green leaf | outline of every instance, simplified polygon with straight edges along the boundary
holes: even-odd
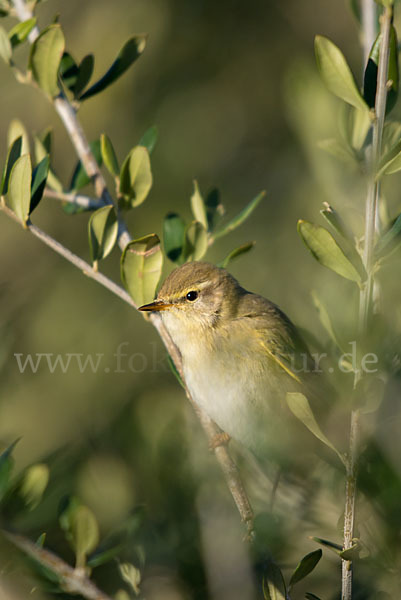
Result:
[[[394,154],[392,152],[383,159],[382,160],[379,165],[378,172],[376,176],[376,180],[380,180],[383,175],[388,175],[393,174],[401,170],[401,151],[399,151],[387,161],[383,160]],[[398,143],[396,148],[398,149]]]
[[[195,220],[201,223],[207,232],[208,227],[208,223],[207,219],[205,203],[199,190],[198,182],[194,179],[194,191],[192,195],[190,200],[192,212]]]
[[[50,161],[49,156],[45,156],[38,165],[34,168],[32,176],[31,189],[31,197],[29,213],[30,215],[37,206],[42,198],[45,187],[49,169],[49,163]]]
[[[272,562],[268,562],[263,580],[263,594],[265,600],[286,600],[287,597],[285,584],[283,576],[279,567]]]
[[[17,160],[21,156],[22,144],[22,137],[20,137],[14,141],[9,149],[7,156],[2,178],[0,189],[0,195],[6,195],[8,190],[9,179],[12,168]]]
[[[227,268],[227,267],[231,261],[240,256],[246,253],[254,247],[255,243],[253,240],[253,242],[249,242],[242,245],[231,251],[218,265],[219,266],[223,268]]]
[[[12,456],[12,453],[15,447],[19,440],[18,438],[4,450],[0,456],[0,501],[3,499],[8,490],[10,482],[10,479],[14,463],[14,460]]]
[[[317,295],[315,291],[312,290],[311,294],[312,296],[313,302],[318,312],[320,320],[324,328],[327,332],[338,348],[345,354],[345,350],[342,344],[339,340],[333,328],[330,316],[326,308]]]
[[[302,220],[298,220],[298,231],[305,244],[312,254],[322,265],[327,267],[345,278],[360,284],[362,280],[361,275],[355,267],[346,256],[331,234],[324,228]]]
[[[358,89],[350,69],[340,49],[330,40],[323,36],[316,36],[315,41],[315,51],[318,68],[323,81],[331,93],[360,110],[366,110],[367,106]]]
[[[308,600],[320,600],[320,598],[314,594],[309,592],[308,591],[305,595],[305,599]]]
[[[73,173],[70,186],[70,191],[76,191],[80,189],[89,184],[91,180],[81,162],[82,161],[78,161]],[[100,144],[100,140],[95,140],[89,144],[91,150],[98,165],[101,166],[102,162],[102,157]]]
[[[382,258],[393,251],[398,245],[401,241],[401,213],[396,219],[390,229],[383,234],[378,240],[375,247],[374,251],[376,260]]]
[[[138,145],[146,147],[149,153],[150,154],[151,154],[156,144],[158,137],[158,130],[156,126],[154,125],[149,128],[143,135]]]
[[[90,78],[92,77],[94,66],[94,55],[90,54],[84,57],[78,67],[78,74],[74,85],[72,89],[75,98],[77,99],[89,82]]]
[[[37,21],[38,20],[34,17],[30,18],[25,21],[18,23],[10,30],[8,34],[12,48],[25,41],[29,34],[35,26]]]
[[[19,218],[24,225],[26,224],[29,215],[31,196],[31,185],[32,171],[30,157],[29,155],[23,155],[17,159],[11,171],[8,188],[7,204]]]
[[[64,50],[64,36],[59,24],[53,24],[44,29],[32,45],[29,64],[34,78],[42,90],[50,97],[54,97],[59,94],[58,77],[58,71],[60,63]]]
[[[289,592],[292,587],[311,573],[316,566],[320,560],[322,556],[322,550],[319,549],[310,553],[303,557],[297,566],[290,579],[289,586]]]
[[[96,265],[98,261],[104,259],[112,250],[117,240],[118,228],[118,224],[114,206],[108,205],[97,209],[91,216],[89,220],[88,227],[89,243],[92,262]]]
[[[220,220],[224,214],[224,208],[220,200],[220,194],[218,188],[213,188],[206,197],[205,202],[206,209],[207,215],[208,227],[208,231],[213,231]]]
[[[101,154],[104,163],[111,175],[115,176],[115,177],[119,175],[119,167],[117,158],[115,153],[114,148],[109,137],[105,134],[101,134],[100,142]]]
[[[39,548],[43,548],[44,546],[45,541],[46,537],[46,533],[44,531],[38,538],[35,543]]]
[[[318,141],[318,147],[325,151],[347,165],[354,167],[359,165],[357,158],[355,154],[352,149],[347,144],[340,140],[333,138]]]
[[[137,146],[130,151],[123,164],[120,173],[120,191],[125,196],[128,201],[130,206],[135,207],[139,206],[146,198],[152,186],[153,181],[148,150],[142,146]]]
[[[315,418],[311,409],[307,398],[302,393],[296,392],[288,392],[286,395],[286,401],[291,411],[307,428],[312,434],[334,452],[335,452],[345,466],[346,462],[344,456],[339,452],[321,430]]]
[[[375,106],[379,60],[383,34],[379,33],[372,47],[364,75],[364,97],[368,105],[372,108]],[[387,92],[386,107],[386,113],[390,112],[396,102],[398,95],[399,79],[398,56],[398,45],[396,31],[392,25],[390,30],[389,51],[388,80],[392,84]]]
[[[336,555],[340,556],[340,555],[343,551],[343,547],[340,545],[335,543],[328,540],[327,540],[313,536],[309,539],[315,540],[314,541],[335,553]]]
[[[131,241],[125,248],[122,254],[121,261],[121,277],[123,282],[135,303],[137,307],[150,302],[154,299],[156,290],[161,274],[163,259],[163,255],[161,251],[159,237],[155,234],[151,234],[135,240]]]
[[[37,136],[34,137],[34,149],[36,161],[38,163],[42,161],[46,156],[51,154],[51,129],[47,129],[41,137]],[[47,185],[54,190],[59,192],[63,192],[63,187],[61,181],[57,177],[52,169],[49,167],[47,179]]]
[[[38,463],[29,467],[25,472],[23,477],[19,491],[30,511],[33,510],[40,502],[49,480],[49,469],[47,465],[42,463]]]
[[[180,264],[183,262],[183,250],[186,226],[184,221],[177,213],[168,213],[164,219],[163,228],[163,239],[164,251],[166,255],[172,262]]]
[[[200,260],[206,253],[208,246],[208,242],[207,233],[203,225],[197,221],[193,221],[186,227],[183,251],[184,261],[193,261]]]
[[[79,505],[71,515],[71,538],[76,557],[76,567],[81,568],[85,567],[86,560],[86,556],[95,549],[99,541],[99,528],[95,517],[92,511],[87,507],[83,505]]]
[[[213,237],[216,239],[231,232],[241,225],[252,213],[266,194],[264,191],[263,191],[254,198],[237,216],[224,226],[220,230],[216,231]]]
[[[108,87],[124,73],[141,55],[146,45],[146,36],[138,35],[128,40],[124,45],[117,56],[117,57],[109,69],[99,80],[80,96],[80,101],[86,100],[94,95],[99,93]]]
[[[6,64],[10,64],[10,62],[12,54],[12,48],[8,35],[6,31],[3,27],[0,27],[0,55],[5,62]]]
[[[72,56],[68,52],[64,52],[60,63],[59,72],[65,86],[71,91],[73,90],[76,83],[79,71],[76,63]]]
[[[137,596],[140,592],[139,585],[141,581],[141,574],[139,569],[132,564],[127,562],[119,564],[119,568],[120,572],[123,579],[132,589]]]
[[[351,242],[352,237],[348,229],[343,220],[337,211],[328,202],[323,202],[324,208],[320,212],[326,220],[333,228],[333,229],[345,239]]]
[[[9,125],[7,133],[7,139],[8,147],[10,147],[13,142],[20,137],[22,137],[22,143],[21,154],[29,154],[30,152],[29,139],[27,131],[25,127],[22,122],[18,119],[12,119]]]
[[[351,125],[352,129],[351,136],[351,144],[353,149],[360,151],[365,142],[369,131],[372,125],[373,120],[373,116],[371,112],[367,108],[364,110],[352,109],[351,118]]]

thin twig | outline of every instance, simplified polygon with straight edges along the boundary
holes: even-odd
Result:
[[[44,191],[44,196],[46,197],[73,204],[82,208],[89,210],[95,210],[104,206],[104,203],[100,200],[81,194],[65,192],[59,192],[46,187]]]
[[[3,535],[17,547],[40,564],[46,567],[58,576],[60,588],[65,592],[69,594],[79,594],[83,597],[89,600],[112,600],[110,596],[101,591],[89,578],[83,569],[75,569],[52,552],[35,544],[28,539],[21,535],[8,532],[2,530]]]
[[[378,69],[377,88],[375,103],[375,120],[373,124],[373,131],[366,205],[365,214],[365,242],[363,260],[367,275],[367,280],[360,294],[359,317],[359,336],[362,341],[366,334],[372,306],[373,276],[374,271],[373,266],[377,206],[379,198],[379,184],[375,176],[381,153],[381,148],[386,106],[390,32],[392,15],[392,7],[386,7],[380,19],[381,27],[381,44]],[[344,550],[351,548],[353,543],[353,533],[355,517],[355,505],[357,486],[357,471],[359,436],[359,423],[360,413],[359,409],[353,409],[351,415],[349,450],[347,465],[346,496],[344,518]],[[342,560],[342,600],[352,600],[352,561]],[[359,369],[355,373],[354,387],[362,377]]]
[[[100,169],[96,162],[74,108],[62,92],[54,101],[55,107],[63,123],[69,134],[74,147],[87,173],[91,177],[94,184],[96,195],[106,204],[114,204]],[[253,512],[245,490],[239,475],[237,467],[224,446],[218,446],[214,451],[242,520],[246,523],[250,534],[253,529]],[[80,269],[87,275],[102,284],[125,301],[137,308],[126,292],[116,284],[101,274],[95,271],[81,259],[29,222],[28,228],[33,234]],[[157,329],[178,371],[182,376],[182,363],[180,354],[162,323],[155,315],[149,318]],[[187,395],[193,405],[208,438],[210,442],[219,430],[206,414],[197,407],[186,388]],[[122,218],[118,215],[119,228],[118,237],[119,246],[122,250],[132,239]],[[32,12],[28,9],[23,0],[12,0],[19,19],[24,21],[32,16]],[[18,221],[12,211],[4,207],[4,211]],[[36,34],[29,38],[31,43],[35,40],[39,32],[35,30]]]
[[[136,307],[131,297],[123,288],[101,273],[93,269],[91,265],[82,259],[38,227],[30,222],[26,223],[26,229],[45,244],[80,270],[88,277],[95,280],[121,299],[135,308]],[[9,217],[21,225],[21,223],[19,219],[12,210],[5,206],[4,202],[0,202],[0,209]]]

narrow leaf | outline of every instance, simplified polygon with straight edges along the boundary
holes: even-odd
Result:
[[[308,592],[305,595],[305,599],[308,600],[320,600],[320,598],[316,595],[312,593]]]
[[[345,278],[360,284],[362,279],[360,274],[344,253],[331,234],[324,228],[302,220],[298,220],[298,231],[305,244],[315,258],[319,262]]]
[[[233,250],[226,256],[224,260],[220,262],[218,266],[225,268],[227,268],[227,267],[231,261],[240,256],[248,252],[254,247],[255,243],[256,242],[249,242],[240,246]]]
[[[149,153],[150,154],[151,154],[156,144],[158,137],[158,130],[156,126],[155,125],[151,127],[143,134],[143,135],[138,145],[146,147]]]
[[[327,540],[313,536],[309,539],[315,540],[314,541],[332,551],[339,556],[342,551],[343,553],[343,547],[340,545],[335,543],[328,540]]]
[[[36,161],[38,163],[42,161],[48,154],[50,158],[51,148],[51,131],[49,128],[41,138],[37,136],[34,137],[34,149]],[[59,192],[63,192],[63,186],[61,182],[57,177],[52,169],[49,167],[47,179],[47,185],[54,190]]]
[[[227,234],[232,231],[238,227],[248,218],[258,205],[266,193],[263,191],[254,198],[237,216],[224,226],[220,230],[216,231],[213,237],[216,239],[222,236]]]
[[[76,191],[80,189],[89,184],[91,180],[80,160],[78,162],[74,170],[70,186],[70,191]],[[95,140],[89,144],[92,152],[98,165],[101,166],[102,162],[102,156],[100,146],[100,140]]]
[[[10,62],[12,54],[12,48],[8,35],[6,31],[3,27],[0,27],[0,55],[5,62],[6,64],[10,64]]]
[[[170,369],[182,387],[185,389],[185,385],[173,361],[170,355],[167,355],[167,361],[170,368]]]
[[[393,251],[397,245],[401,242],[401,213],[394,222],[390,229],[383,234],[378,240],[375,247],[375,258],[379,259],[383,257]]]
[[[71,91],[73,90],[76,83],[79,71],[76,63],[72,56],[68,52],[64,52],[60,63],[59,72],[65,86]]]
[[[348,229],[343,220],[337,211],[328,202],[323,202],[324,208],[320,212],[327,222],[332,226],[334,230],[338,233],[345,239],[351,241],[352,237]]]
[[[207,233],[203,225],[197,221],[192,221],[187,227],[185,233],[183,253],[184,261],[193,261],[200,260],[206,253],[208,246],[208,242]]]
[[[322,550],[320,549],[310,553],[303,557],[297,566],[290,579],[289,586],[289,590],[296,584],[310,574],[316,566],[320,560],[322,556]]]
[[[339,340],[334,330],[329,313],[324,305],[318,297],[315,291],[312,290],[311,294],[312,296],[313,302],[318,312],[320,321],[332,340],[341,351],[345,354],[345,351],[342,346],[342,344]]]
[[[101,134],[100,143],[101,150],[101,154],[103,162],[110,173],[114,176],[119,176],[119,167],[117,158],[115,153],[114,148],[109,137],[105,134]]]
[[[14,141],[9,149],[7,156],[2,178],[0,189],[0,195],[6,195],[8,190],[9,179],[12,168],[17,160],[21,155],[22,145],[22,137],[20,137]]]
[[[29,155],[22,155],[15,163],[10,174],[7,199],[7,205],[11,208],[24,225],[27,222],[30,208],[31,192],[31,182],[32,172],[31,163]]]
[[[208,227],[208,231],[214,231],[218,223],[221,219],[224,214],[224,208],[220,200],[220,193],[217,188],[213,188],[207,195],[205,201],[206,210],[207,214]]]
[[[29,213],[30,215],[37,206],[42,198],[45,187],[49,169],[49,163],[50,161],[49,156],[45,156],[38,165],[34,168],[32,176],[31,189],[31,197]]]
[[[372,108],[375,106],[379,60],[383,34],[379,33],[372,47],[364,74],[364,97],[368,105]],[[386,106],[386,113],[390,112],[396,102],[398,95],[399,80],[398,57],[398,48],[397,37],[395,28],[392,25],[390,30],[389,51],[388,81],[391,83],[387,93]]]
[[[58,77],[58,71],[60,63],[64,50],[64,36],[59,24],[53,24],[44,29],[32,45],[30,57],[30,68],[36,81],[41,89],[50,97],[54,97],[59,94]]]
[[[92,214],[89,220],[88,229],[89,243],[92,262],[94,263],[105,258],[112,250],[117,240],[118,228],[118,224],[114,208],[111,204],[100,208]]]
[[[88,507],[81,505],[72,513],[71,520],[71,530],[72,542],[76,557],[76,567],[81,568],[85,567],[86,557],[97,546],[99,539],[99,528],[95,517],[91,510]]]
[[[29,139],[27,131],[23,123],[18,119],[12,119],[9,125],[7,133],[7,143],[9,148],[15,140],[21,137],[22,139],[22,143],[21,154],[29,154],[30,152]]]
[[[346,462],[344,456],[341,454],[324,434],[321,430],[313,414],[307,399],[302,393],[294,392],[288,392],[286,395],[286,401],[291,411],[307,428],[312,434],[334,452],[335,452],[344,465]]]
[[[367,108],[363,110],[357,109],[353,109],[351,121],[352,130],[351,135],[351,145],[356,151],[360,151],[366,140],[369,131],[372,125],[373,121],[373,115],[369,109]]]
[[[14,460],[12,456],[12,453],[15,447],[19,440],[17,439],[4,450],[0,456],[0,501],[2,500],[8,489],[11,475],[14,463]]]
[[[29,467],[25,472],[23,477],[19,491],[20,495],[23,497],[28,509],[33,510],[40,502],[49,480],[49,469],[47,465],[42,463],[38,463]]]
[[[190,200],[192,212],[195,220],[201,223],[206,231],[208,228],[208,224],[205,204],[201,194],[199,188],[198,184],[196,180],[194,180],[194,191],[192,195]]]
[[[126,198],[131,207],[139,206],[146,198],[152,186],[153,181],[152,176],[149,154],[147,149],[142,146],[136,146],[128,155],[122,166],[120,174],[120,191]]]
[[[92,77],[94,66],[94,55],[90,54],[84,57],[78,67],[78,74],[74,85],[72,90],[76,99],[82,92],[89,82],[90,78]]]
[[[163,255],[161,251],[159,237],[155,234],[150,234],[129,243],[124,250],[121,259],[121,277],[123,282],[135,303],[138,306],[148,303],[154,299],[156,290],[161,274],[163,259]]]
[[[102,91],[112,84],[116,80],[137,60],[144,50],[146,43],[146,37],[142,35],[138,35],[128,40],[121,49],[116,59],[104,76],[100,79],[78,98],[82,101],[85,100]]]
[[[286,589],[283,576],[280,569],[273,562],[269,562],[266,568],[265,575],[263,579],[263,594],[265,600],[286,600],[287,596]]]
[[[35,26],[37,19],[33,17],[17,24],[10,30],[8,34],[12,48],[25,41],[29,34]]]
[[[355,168],[359,164],[356,156],[350,147],[342,141],[334,138],[318,141],[318,147],[325,151],[339,160],[343,163],[348,165]]]
[[[163,239],[164,251],[167,256],[172,262],[180,264],[184,261],[182,256],[185,236],[185,230],[186,226],[184,221],[177,213],[168,213],[164,219],[163,228]]]
[[[316,36],[315,41],[315,51],[318,68],[323,81],[331,93],[357,108],[362,110],[366,110],[367,106],[358,89],[350,69],[340,49],[330,40],[323,36]]]

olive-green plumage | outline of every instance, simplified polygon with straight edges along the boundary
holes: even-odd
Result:
[[[226,270],[204,262],[192,262],[175,269],[164,282],[155,301],[140,309],[161,311],[163,322],[181,353],[186,383],[195,402],[228,434],[259,454],[276,451],[278,446],[285,442],[288,430],[282,415],[285,404],[285,394],[289,391],[307,391],[314,387],[313,362],[305,345],[292,322],[276,305],[261,296],[246,291]]]

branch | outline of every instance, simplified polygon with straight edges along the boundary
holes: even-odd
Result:
[[[74,108],[62,92],[52,101],[69,135],[77,154],[94,185],[96,195],[106,204],[114,204],[102,173],[96,162]],[[223,471],[227,484],[232,495],[242,520],[246,523],[250,538],[253,530],[253,512],[245,490],[239,475],[237,467],[224,446],[218,446],[214,451],[219,464]],[[94,271],[92,267],[35,226],[30,223],[26,226],[38,238],[76,266],[88,276],[96,280],[125,301],[137,308],[128,294],[119,286],[101,274]],[[184,383],[181,356],[160,319],[155,314],[149,318],[158,331]],[[187,396],[191,402],[198,416],[210,443],[220,430],[208,416],[194,402],[185,386]],[[131,241],[131,237],[122,218],[118,215],[119,228],[118,239],[119,246],[122,250]],[[26,20],[32,16],[32,12],[28,9],[23,0],[12,0],[19,19]],[[14,214],[5,207],[1,207],[8,215],[18,221]],[[30,43],[34,41],[40,32],[35,28],[35,34],[30,37]]]
[[[59,577],[59,584],[63,591],[69,594],[79,594],[83,597],[89,600],[113,600],[98,588],[89,578],[83,569],[75,569],[52,552],[37,545],[23,536],[8,532],[2,530],[3,535],[17,547],[40,564],[48,568]]]
[[[392,14],[392,7],[385,7],[380,19],[381,29],[381,43],[378,68],[377,87],[375,102],[375,120],[373,126],[373,131],[367,195],[365,214],[365,240],[363,260],[367,275],[367,280],[360,294],[359,317],[359,333],[361,340],[366,335],[372,304],[372,297],[374,278],[374,250],[377,208],[379,197],[379,184],[376,178],[376,170],[380,158],[387,96],[387,86],[389,55],[389,45]],[[347,469],[346,494],[344,516],[344,550],[351,548],[353,541],[355,510],[359,437],[359,426],[360,412],[357,408],[351,411],[349,450]],[[352,600],[352,561],[342,560],[342,600]],[[359,383],[361,375],[359,369],[355,372],[354,387]],[[373,4],[373,0],[369,1]]]
[[[70,203],[88,210],[95,210],[104,206],[104,203],[95,198],[90,197],[85,195],[66,192],[59,192],[46,187],[44,191],[44,196],[50,198]]]
[[[371,0],[360,0],[362,33],[363,51],[363,71],[365,69],[371,49],[375,40],[377,33],[377,5]]]

